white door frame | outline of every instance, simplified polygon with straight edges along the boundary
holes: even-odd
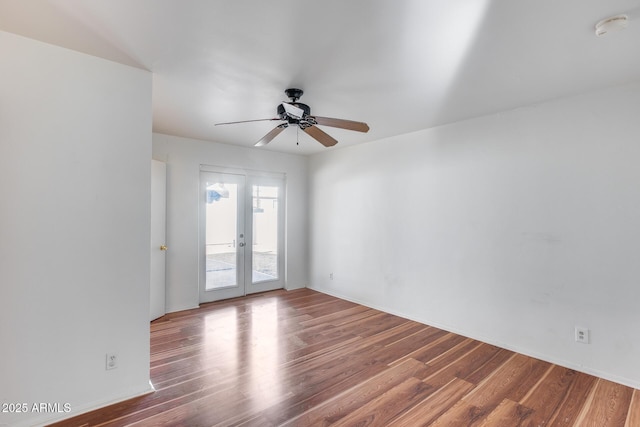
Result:
[[[156,319],[162,316],[166,313],[166,253],[167,249],[166,242],[166,163],[161,162],[156,160],[152,160],[151,169],[151,199],[150,256],[150,320]]]

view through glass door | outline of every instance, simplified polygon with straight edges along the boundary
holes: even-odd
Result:
[[[200,302],[207,302],[235,297],[284,287],[283,269],[284,265],[284,223],[283,207],[284,179],[231,173],[201,172],[201,225]]]
[[[250,280],[248,293],[261,292],[284,287],[284,208],[283,199],[284,187],[283,180],[263,177],[250,177],[251,200],[250,219],[250,237],[248,241],[251,245],[249,258],[246,267],[246,273]]]
[[[200,301],[205,302],[221,299],[237,297],[245,294],[244,283],[244,233],[245,177],[241,175],[213,173],[202,173],[201,192],[201,262],[200,289]]]

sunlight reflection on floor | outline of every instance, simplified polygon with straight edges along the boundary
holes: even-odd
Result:
[[[206,333],[205,338],[206,356],[204,362],[208,369],[219,368],[221,373],[220,380],[233,379],[233,389],[241,395],[247,397],[246,402],[237,402],[242,406],[252,410],[258,410],[266,408],[290,395],[282,390],[284,381],[281,377],[281,347],[285,339],[278,317],[278,301],[274,298],[258,298],[241,311],[234,307],[218,311],[205,318]],[[223,328],[217,325],[225,325]]]

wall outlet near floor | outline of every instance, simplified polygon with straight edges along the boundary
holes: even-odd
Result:
[[[575,329],[575,341],[581,343],[585,344],[589,344],[590,342],[590,330],[587,328],[580,327],[576,326]]]
[[[329,279],[332,280],[333,280],[334,276],[333,278],[333,273],[330,273],[329,275]]]
[[[117,368],[118,364],[118,358],[117,354],[113,353],[107,353],[106,356],[106,370],[111,370]]]

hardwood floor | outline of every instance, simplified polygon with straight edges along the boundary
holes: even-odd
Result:
[[[640,426],[640,391],[342,300],[307,289],[292,291],[277,291],[240,299],[204,305],[199,309],[170,314],[151,323],[151,377],[157,392],[79,416],[53,426],[386,426],[612,426],[629,427]]]

